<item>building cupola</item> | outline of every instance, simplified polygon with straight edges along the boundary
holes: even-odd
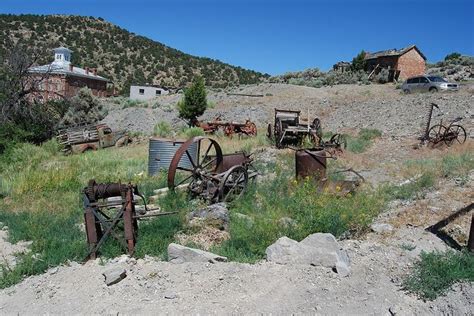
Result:
[[[69,64],[71,59],[70,60],[72,51],[65,47],[60,47],[53,49],[54,53],[54,63],[58,63]]]

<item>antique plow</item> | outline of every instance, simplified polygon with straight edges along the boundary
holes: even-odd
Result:
[[[246,120],[246,123],[230,122],[221,120],[220,115],[212,121],[204,122],[195,121],[194,125],[203,129],[205,133],[212,134],[216,133],[218,131],[222,131],[226,136],[231,137],[235,134],[242,135],[253,136],[257,136],[257,128],[255,124],[250,120]]]
[[[222,150],[218,143],[211,138],[198,136],[188,140],[177,150],[170,164],[168,175],[168,190],[174,190],[182,188],[186,188],[192,197],[198,197],[210,202],[231,201],[241,196],[247,188],[249,181],[255,178],[258,174],[252,164],[252,157],[243,152],[239,152],[231,154],[223,155]],[[180,159],[185,156],[188,158],[192,167],[188,168],[179,166]],[[197,142],[197,154],[191,154],[190,149]]]
[[[136,202],[134,198],[136,196],[141,197],[145,203],[144,197],[138,191],[137,187],[131,184],[111,183],[96,183],[95,180],[90,180],[88,185],[83,191],[83,195],[85,226],[88,246],[88,253],[86,259],[95,259],[99,249],[109,237],[115,238],[118,242],[129,255],[133,255],[138,234],[138,225],[137,220],[148,217],[174,214],[177,212],[164,212],[152,214],[144,214],[149,210],[144,202],[144,212],[138,213],[136,209]]]
[[[439,106],[435,103],[431,103],[428,107],[428,113],[426,121],[425,133],[420,139],[422,144],[427,143],[433,147],[441,143],[445,143],[447,146],[451,146],[454,143],[462,144],[466,141],[467,135],[464,127],[457,123],[463,118],[460,117],[456,118],[447,125],[443,124],[442,119],[439,124],[431,126],[431,122],[433,114],[434,108],[439,110]]]

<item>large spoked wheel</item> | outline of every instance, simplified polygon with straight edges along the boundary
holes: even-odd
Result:
[[[455,124],[453,124],[445,131],[444,136],[444,142],[445,142],[447,146],[451,146],[452,144],[456,142],[460,144],[462,144],[466,141],[467,135],[465,130],[462,126]]]
[[[283,147],[282,140],[283,133],[282,124],[280,120],[276,120],[275,125],[274,131],[275,135],[275,144],[277,148],[281,148]]]
[[[438,124],[431,127],[428,132],[428,141],[432,146],[436,145],[443,140],[443,136],[444,136],[446,131],[446,127],[442,125]]]
[[[199,136],[190,139],[181,145],[172,158],[168,172],[168,188],[173,191],[178,187],[183,186],[187,186],[190,191],[195,194],[201,194],[200,190],[206,189],[214,182],[213,178],[219,165],[222,163],[223,158],[221,149],[218,143],[209,137]]]
[[[238,198],[242,196],[246,189],[248,182],[248,174],[246,169],[242,165],[238,165],[231,168],[224,174],[219,187],[219,201],[229,202]]]
[[[334,145],[336,149],[346,149],[347,145],[347,141],[345,136],[341,134],[334,134],[330,139],[330,143]]]

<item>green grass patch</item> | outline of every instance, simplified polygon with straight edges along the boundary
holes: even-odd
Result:
[[[384,202],[377,193],[361,191],[354,195],[345,197],[338,197],[334,195],[318,191],[314,183],[310,180],[298,183],[292,179],[293,170],[283,170],[277,166],[277,176],[275,180],[264,183],[259,183],[258,186],[246,193],[244,197],[230,206],[231,212],[230,230],[231,238],[212,250],[235,261],[244,262],[253,262],[264,257],[265,249],[279,238],[285,236],[300,241],[312,233],[321,232],[331,233],[337,237],[347,232],[357,235],[365,231],[372,220],[381,211]],[[289,218],[293,220],[292,224],[288,225],[282,218]]]
[[[412,272],[404,281],[404,288],[410,292],[417,294],[421,298],[427,300],[432,300],[439,296],[445,294],[450,289],[453,284],[464,281],[469,282],[474,282],[474,254],[466,250],[462,252],[451,250],[444,253],[438,252],[434,252],[430,253],[422,252],[420,260],[416,262]]]
[[[347,138],[347,149],[352,152],[357,153],[361,153],[367,150],[376,138],[381,137],[382,133],[378,130],[374,129],[361,129],[357,137],[346,136]]]
[[[85,235],[76,224],[80,222],[81,214],[76,207],[75,212],[64,214],[52,214],[46,211],[33,213],[29,212],[9,213],[4,211],[0,212],[0,221],[9,227],[9,235],[10,241],[14,243],[21,240],[28,240],[33,241],[31,248],[31,252],[19,256],[17,265],[13,268],[6,265],[0,266],[1,275],[0,280],[0,288],[5,288],[21,281],[24,277],[41,273],[51,267],[66,263],[69,260],[82,260],[85,256],[86,252],[85,241]]]
[[[426,173],[406,184],[400,185],[388,185],[382,186],[380,191],[383,193],[388,200],[400,199],[403,200],[409,200],[415,198],[421,198],[427,190],[435,185],[435,178],[433,174],[429,173]]]

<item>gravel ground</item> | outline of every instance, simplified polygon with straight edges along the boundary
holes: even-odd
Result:
[[[466,127],[468,134],[474,135],[474,85],[464,85],[458,93],[415,94],[404,95],[392,85],[341,85],[330,87],[314,88],[281,84],[261,84],[242,87],[229,92],[234,93],[263,95],[263,97],[253,97],[229,95],[223,92],[208,92],[208,99],[215,107],[208,110],[200,119],[206,121],[220,115],[223,120],[243,123],[247,119],[254,121],[259,128],[265,128],[269,123],[273,124],[273,108],[301,110],[303,118],[316,116],[321,118],[323,129],[335,132],[356,132],[362,128],[375,128],[392,137],[411,136],[420,136],[423,130],[427,114],[427,106],[433,102],[440,106],[440,112],[436,110],[433,125],[442,119],[446,122],[457,117],[463,117],[462,124]],[[175,106],[182,95],[167,95],[151,101],[150,105],[158,102],[160,106],[156,109],[136,107],[123,109],[111,105],[108,116],[103,120],[115,129],[125,129],[151,134],[155,124],[163,120],[169,122],[176,130],[186,124],[177,117]]]

